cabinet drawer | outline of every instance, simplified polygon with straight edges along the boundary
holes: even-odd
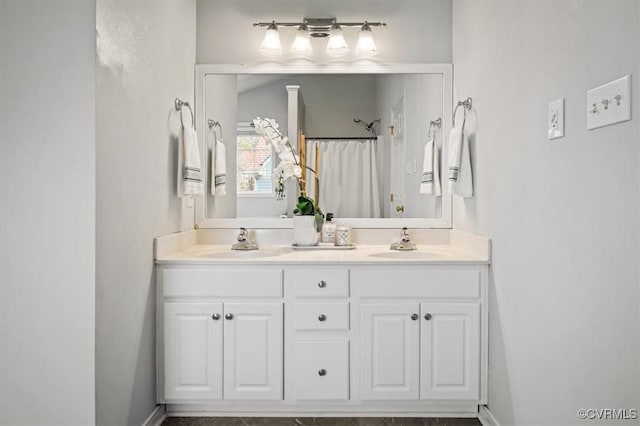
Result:
[[[343,270],[294,270],[290,273],[295,284],[295,291],[296,297],[302,298],[307,297],[349,297],[349,271],[345,269]]]
[[[282,270],[202,270],[164,269],[163,274],[163,297],[283,297]]]
[[[349,341],[297,341],[295,345],[295,378],[294,397],[298,400],[349,400]]]
[[[297,330],[349,330],[349,305],[346,301],[342,303],[296,303],[296,320],[295,325]]]
[[[384,297],[457,298],[477,298],[481,297],[480,270],[433,270],[425,269],[419,270],[397,269],[393,268],[388,270],[362,270],[353,272],[353,280],[359,284],[360,295],[367,298]]]

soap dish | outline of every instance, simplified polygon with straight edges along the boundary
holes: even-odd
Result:
[[[295,250],[352,250],[356,248],[356,244],[352,244],[345,246],[337,246],[332,243],[320,243],[314,246],[300,246],[294,243],[290,246]]]

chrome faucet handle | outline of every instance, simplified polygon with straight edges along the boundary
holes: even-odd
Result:
[[[412,243],[409,236],[408,228],[404,227],[401,230],[401,237],[400,241],[394,242],[396,243],[391,244],[390,249],[393,250],[398,250],[402,251],[411,250],[416,250],[417,248],[416,244]]]
[[[237,237],[237,243],[232,245],[232,250],[258,250],[258,245],[250,241],[249,237],[249,233],[247,229],[241,226],[240,231]]]

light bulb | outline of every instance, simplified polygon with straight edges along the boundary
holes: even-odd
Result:
[[[312,52],[312,47],[309,36],[308,32],[308,28],[306,24],[304,24],[299,26],[297,31],[296,36],[291,48],[291,52],[295,54],[302,55],[310,55]]]
[[[377,54],[377,49],[375,44],[370,26],[365,22],[360,31],[358,41],[356,47],[356,52],[361,55],[373,56],[373,55]]]
[[[279,33],[277,27],[274,22],[269,25],[265,34],[265,37],[259,50],[264,54],[268,56],[276,56],[280,54],[282,50],[281,46]]]
[[[328,55],[336,57],[345,55],[349,50],[348,46],[344,38],[343,33],[341,28],[337,23],[332,26],[327,46],[326,51]]]

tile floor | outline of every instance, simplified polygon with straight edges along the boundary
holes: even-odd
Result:
[[[474,418],[238,418],[204,417],[176,417],[166,419],[161,426],[479,426],[480,422]]]

